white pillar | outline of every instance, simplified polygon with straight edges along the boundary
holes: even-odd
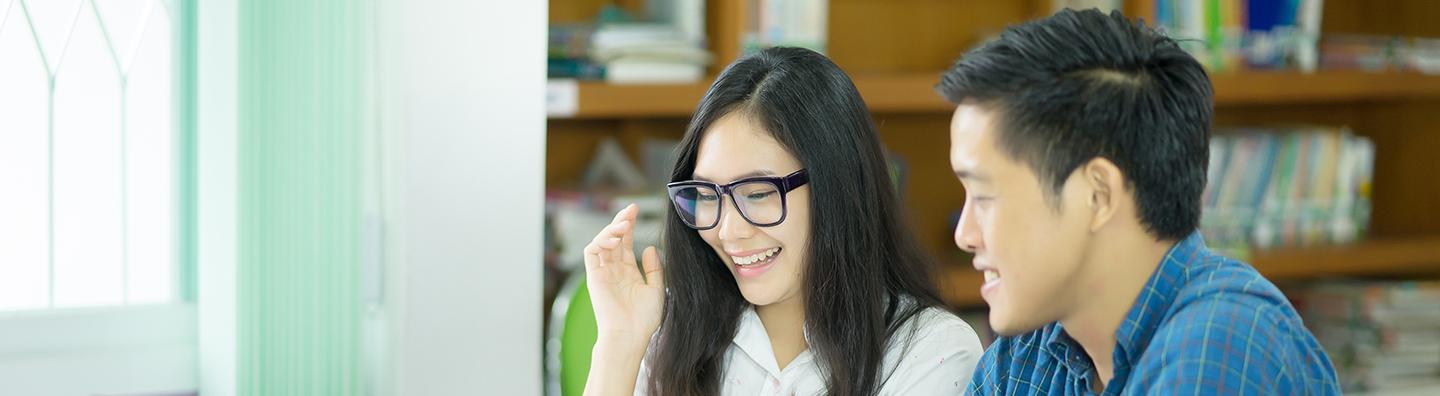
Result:
[[[401,395],[539,395],[542,390],[542,245],[545,127],[544,101],[547,1],[457,0],[382,0],[379,16],[383,177],[387,243],[384,308],[388,353],[379,393]]]

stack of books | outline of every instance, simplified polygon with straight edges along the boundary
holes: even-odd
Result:
[[[555,78],[589,80],[603,80],[605,75],[604,65],[592,61],[589,57],[589,45],[594,29],[591,24],[557,24],[550,26],[548,33],[549,38],[547,56],[547,78]]]
[[[549,30],[548,78],[600,80],[612,83],[693,83],[702,80],[706,67],[712,63],[712,56],[706,49],[704,1],[700,0],[648,0],[643,16],[638,17],[629,10],[612,5],[604,6],[595,17],[593,22],[552,25]]]
[[[705,69],[712,61],[712,55],[704,49],[704,39],[691,37],[669,23],[617,23],[600,26],[591,37],[590,48],[590,59],[605,66],[605,81],[618,84],[635,83],[695,83],[703,78]]]
[[[1371,282],[1329,282],[1312,285],[1290,293],[1308,328],[1314,333],[1333,361],[1345,392],[1371,392],[1375,394],[1389,394],[1418,389],[1436,389],[1440,384],[1440,281],[1408,282],[1375,281]]]

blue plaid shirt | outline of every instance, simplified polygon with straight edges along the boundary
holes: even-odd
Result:
[[[1282,293],[1250,265],[1211,253],[1197,231],[1175,245],[1161,261],[1117,331],[1113,359],[1114,376],[1105,387],[1102,395],[1213,395],[1236,394],[1259,395],[1337,395],[1341,393],[1331,361]],[[998,339],[984,354],[969,385],[970,395],[1091,395],[1098,378],[1091,361],[1081,346],[1057,322],[1026,334]]]

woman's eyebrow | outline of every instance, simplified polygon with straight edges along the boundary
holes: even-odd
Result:
[[[730,180],[739,180],[752,177],[763,176],[772,176],[776,174],[768,169],[759,169],[739,176]],[[695,180],[710,182],[714,182],[713,180],[697,173],[693,176]]]

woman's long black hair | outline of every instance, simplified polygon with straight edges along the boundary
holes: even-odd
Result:
[[[874,395],[889,375],[881,372],[885,352],[900,326],[928,307],[944,307],[932,279],[933,260],[920,248],[907,226],[871,114],[850,79],[826,57],[812,51],[795,48],[771,48],[743,58],[727,67],[704,95],[679,146],[671,181],[692,180],[702,134],[718,119],[730,112],[746,112],[803,164],[809,175],[811,220],[802,295],[805,300],[805,325],[810,349],[832,395]],[[650,393],[662,395],[719,395],[726,353],[736,333],[740,315],[748,305],[724,261],[673,210],[668,213],[662,240],[668,294],[657,339],[648,362]]]

